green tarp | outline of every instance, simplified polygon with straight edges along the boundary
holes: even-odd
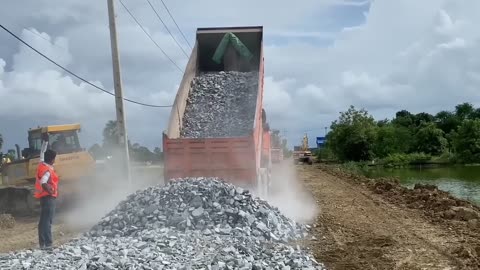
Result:
[[[225,34],[216,50],[212,59],[215,63],[220,64],[228,46],[230,44],[237,50],[242,57],[249,61],[253,56],[249,49],[242,43],[238,37],[233,34],[233,33],[230,32]]]

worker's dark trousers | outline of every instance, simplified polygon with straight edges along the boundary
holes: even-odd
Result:
[[[41,198],[40,197],[40,201],[41,209],[40,218],[38,226],[38,231],[40,248],[44,248],[51,247],[52,243],[52,235],[51,228],[53,219],[55,212],[55,198],[51,196],[46,196]]]

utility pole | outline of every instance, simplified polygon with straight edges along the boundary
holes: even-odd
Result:
[[[124,174],[127,178],[128,184],[131,184],[130,165],[129,159],[128,138],[127,136],[123,95],[119,56],[118,49],[116,28],[115,17],[114,0],[107,0],[108,6],[110,33],[112,57],[114,86],[115,93],[116,115],[119,140],[118,155],[123,164],[119,164],[122,169]]]

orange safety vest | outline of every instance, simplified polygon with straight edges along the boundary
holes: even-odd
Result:
[[[59,178],[52,167],[44,162],[40,162],[37,168],[35,187],[35,195],[34,193],[35,198],[41,198],[47,196],[52,196],[56,198],[58,194],[58,184]],[[50,178],[48,182],[52,187],[54,193],[50,195],[47,191],[43,190],[42,186],[40,181],[42,177],[47,171],[50,172]]]

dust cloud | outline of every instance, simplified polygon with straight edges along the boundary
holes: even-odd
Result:
[[[66,197],[72,195],[74,204],[69,206],[67,211],[63,212],[64,221],[68,227],[78,231],[84,231],[89,229],[94,225],[103,217],[111,211],[123,200],[136,191],[153,185],[164,184],[163,177],[163,166],[131,166],[132,183],[130,186],[126,178],[119,173],[123,170],[114,169],[117,167],[110,164],[104,168],[98,169],[94,176],[90,178],[77,181],[71,181],[64,187],[69,194],[65,194]],[[311,194],[306,191],[297,179],[296,169],[291,160],[286,160],[278,164],[273,164],[272,175],[271,193],[267,200],[270,204],[278,208],[286,216],[298,222],[306,223],[313,221],[318,211],[317,205]]]
[[[286,216],[300,223],[307,223],[314,220],[319,210],[313,197],[303,186],[298,179],[296,170],[292,160],[288,159],[277,164],[273,164],[271,186],[271,193],[267,200],[270,204],[276,207]]]
[[[131,166],[131,184],[129,184],[126,176],[120,174],[121,170],[113,164],[109,164],[102,168],[97,169],[95,175],[88,179],[82,179],[79,181],[72,181],[71,186],[66,188],[75,190],[72,197],[73,203],[64,214],[64,219],[67,226],[74,229],[81,231],[87,230],[97,223],[103,217],[115,208],[119,203],[127,198],[127,196],[138,190],[154,185],[163,184],[163,168],[160,166]]]

